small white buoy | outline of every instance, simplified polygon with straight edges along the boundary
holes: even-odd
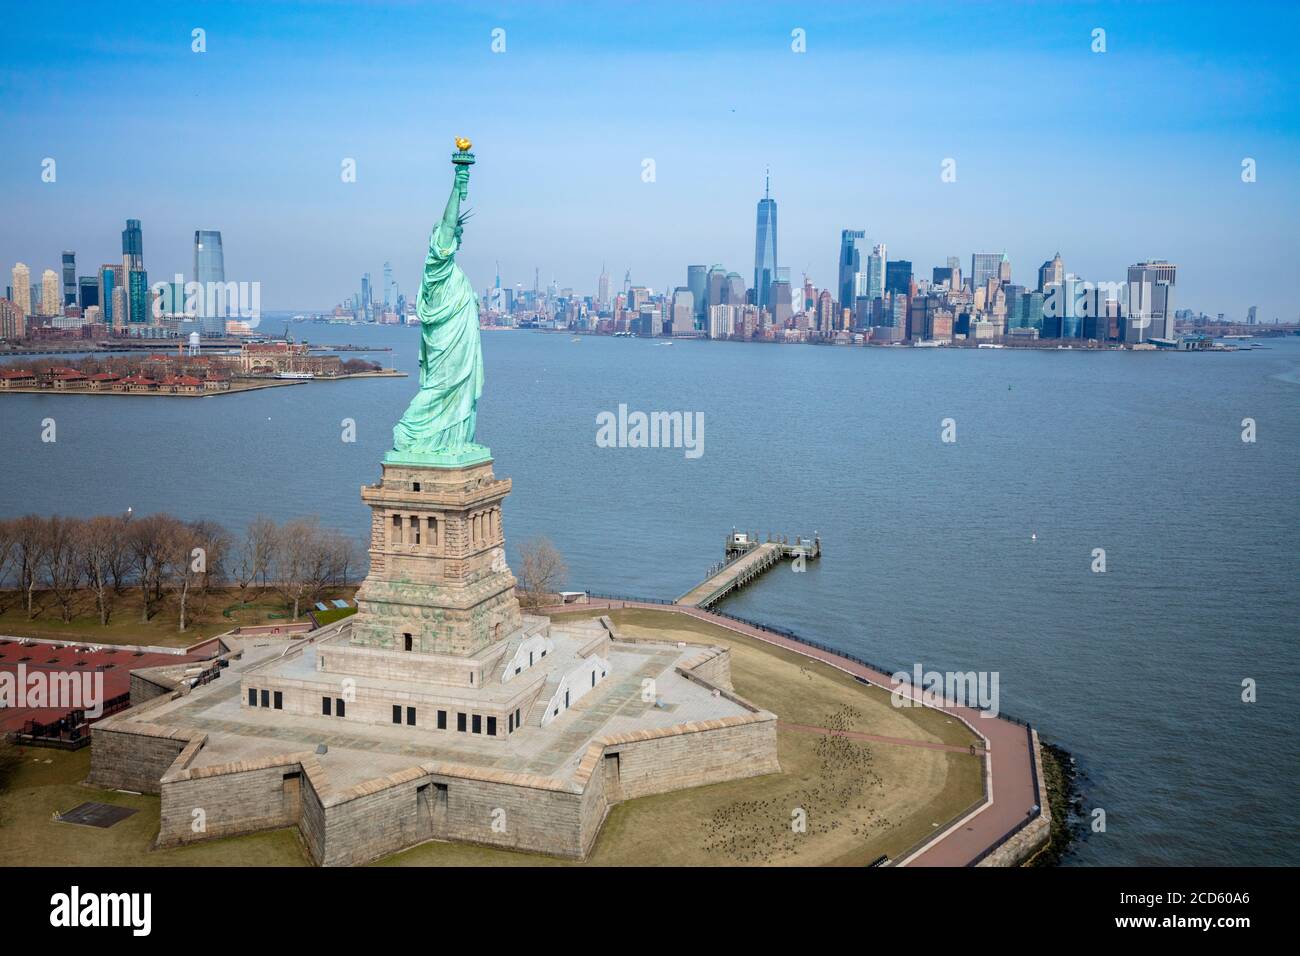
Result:
[[[1037,539],[1036,532],[1031,532],[1031,541],[1036,541]]]

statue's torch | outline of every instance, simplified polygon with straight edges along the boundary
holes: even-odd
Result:
[[[465,138],[459,137],[455,140],[456,152],[452,153],[451,162],[458,167],[464,167],[466,171],[466,180],[468,177],[468,167],[474,164],[475,160],[474,154],[469,151],[472,146],[471,141]],[[467,183],[460,187],[460,198],[462,202],[467,200]]]

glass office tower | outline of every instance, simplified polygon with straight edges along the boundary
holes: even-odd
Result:
[[[122,253],[124,261],[124,267],[128,269],[143,269],[142,231],[140,220],[128,219],[125,228],[122,233]]]
[[[221,232],[202,230],[195,232],[194,247],[194,277],[199,286],[197,313],[201,320],[202,335],[213,336],[222,336],[226,333],[225,294],[216,294],[215,285],[225,283],[224,263]]]
[[[863,249],[869,248],[865,238],[865,231],[845,229],[841,233],[841,240],[838,275],[838,302],[842,308],[851,308],[854,301],[854,275],[863,271]]]
[[[76,305],[78,288],[75,264],[75,252],[65,251],[62,254],[62,297],[64,306]]]
[[[755,265],[755,304],[772,312],[771,285],[776,276],[777,262],[777,210],[775,201],[770,198],[770,173],[765,181],[765,197],[758,202],[757,213]]]

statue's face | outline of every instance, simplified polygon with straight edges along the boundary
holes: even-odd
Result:
[[[455,230],[454,234],[455,240],[458,246],[462,243],[463,230],[463,226],[458,225]]]

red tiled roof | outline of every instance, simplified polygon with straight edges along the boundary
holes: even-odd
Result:
[[[156,385],[157,382],[140,375],[132,375],[120,381],[124,384]]]
[[[23,657],[32,657],[33,661],[27,662],[27,675],[38,669],[57,675],[82,671],[103,673],[103,692],[106,700],[130,692],[130,671],[140,668],[192,664],[211,659],[213,655],[210,649],[197,647],[189,654],[169,654],[150,652],[136,653],[127,648],[102,648],[97,651],[83,650],[83,645],[60,646],[45,644],[28,646],[13,641],[0,647],[0,672],[8,672],[12,680],[18,680],[17,667]],[[43,723],[53,722],[69,713],[69,708],[13,708],[0,709],[0,732],[20,731],[27,720],[36,720]]]
[[[0,373],[0,378],[10,379],[29,378],[35,378],[35,373],[29,370],[5,370]]]
[[[118,380],[120,377],[112,373],[102,372],[89,376],[89,378],[94,381],[105,381]]]

